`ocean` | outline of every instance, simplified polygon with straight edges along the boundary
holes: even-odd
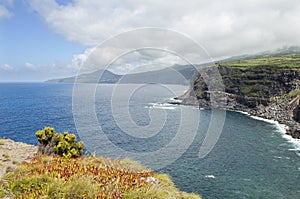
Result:
[[[214,146],[204,158],[199,158],[199,150],[204,144],[212,119],[212,110],[200,110],[195,107],[172,105],[166,103],[174,97],[184,93],[188,88],[184,86],[172,85],[138,85],[80,84],[75,87],[71,84],[43,83],[0,83],[0,137],[37,145],[35,132],[47,126],[52,126],[59,132],[67,131],[75,134],[85,143],[86,149],[89,153],[115,158],[129,157],[137,160],[157,171],[167,173],[171,176],[177,187],[183,191],[199,193],[205,198],[213,199],[224,198],[232,199],[249,198],[300,198],[300,151],[299,146],[283,134],[283,128],[277,123],[251,117],[242,113],[227,111],[223,126],[222,118],[215,123],[221,126],[220,136],[213,136],[212,142]]]

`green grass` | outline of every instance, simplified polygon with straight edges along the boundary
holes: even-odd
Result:
[[[66,159],[58,156],[37,156],[29,163],[25,162],[19,165],[17,169],[12,173],[8,173],[0,182],[0,197],[7,196],[21,198],[74,198],[133,198],[201,198],[200,196],[179,191],[174,185],[169,176],[165,174],[157,174],[135,162],[127,159],[123,160],[114,160],[98,157],[86,157]],[[157,183],[148,182],[149,178],[157,179]]]
[[[300,92],[300,91],[297,87],[297,89],[291,90],[288,94],[289,97],[293,97],[297,96]]]
[[[294,55],[278,56],[269,56],[257,58],[249,59],[224,62],[218,63],[222,66],[233,67],[247,68],[248,67],[267,67],[286,68],[300,68],[300,55],[298,54],[292,54]]]
[[[159,183],[155,186],[144,187],[140,190],[133,190],[130,192],[124,194],[124,198],[127,199],[139,199],[143,198],[152,199],[175,198],[185,199],[200,199],[199,195],[193,193],[189,193],[181,192],[176,188],[175,189],[174,184],[170,178],[167,174],[158,174],[154,176],[158,179]]]
[[[0,186],[0,198],[4,198],[5,196],[9,196],[9,194],[5,189]]]
[[[6,153],[1,155],[3,156],[2,157],[6,158],[7,159],[11,158],[10,157],[10,155]]]

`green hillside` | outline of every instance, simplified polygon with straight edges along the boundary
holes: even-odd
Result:
[[[282,69],[287,68],[299,68],[300,66],[300,54],[289,54],[291,55],[277,56],[269,56],[269,55],[261,57],[249,59],[239,60],[224,62],[220,62],[217,64],[223,66],[228,67],[237,67],[241,68],[254,67],[261,67],[280,68]]]

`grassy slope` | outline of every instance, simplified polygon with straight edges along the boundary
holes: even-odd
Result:
[[[219,71],[222,76],[222,80],[224,84],[226,93],[232,94],[232,97],[239,97],[239,103],[244,104],[250,107],[254,107],[258,104],[266,105],[275,97],[284,96],[293,91],[296,85],[300,83],[298,77],[300,74],[300,54],[291,54],[287,55],[280,55],[272,56],[268,55],[254,58],[229,61],[225,61],[217,63]],[[200,76],[194,81],[193,88],[198,98],[205,98],[206,90],[208,89],[203,79]],[[210,67],[205,69],[209,72]]]
[[[139,164],[129,160],[114,160],[98,157],[85,157],[67,160],[57,156],[37,156],[29,163],[25,163],[20,164],[15,172],[7,174],[0,182],[0,198],[5,196],[21,198],[200,198],[200,196],[179,191],[174,184],[166,174],[157,174],[144,167]]]
[[[292,55],[278,56],[267,56],[256,58],[250,59],[240,60],[225,62],[219,63],[223,66],[230,67],[239,67],[243,68],[252,67],[262,67],[264,66],[278,68],[300,68],[300,54],[290,54]]]

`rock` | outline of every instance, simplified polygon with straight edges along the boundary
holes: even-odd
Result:
[[[291,136],[296,139],[300,139],[300,129],[295,129],[293,130],[288,132],[287,134]]]
[[[9,173],[14,171],[15,169],[15,168],[8,166],[6,169],[6,173]]]
[[[8,172],[12,172],[16,167],[16,164],[20,162],[27,161],[31,160],[36,154],[37,152],[37,148],[36,146],[23,143],[19,142],[15,142],[9,139],[1,139],[0,137],[0,143],[1,141],[0,148],[0,178]]]
[[[223,81],[227,101],[220,97],[213,103],[210,102],[210,96],[216,92],[209,91],[204,78],[200,75],[196,78],[188,91],[182,96],[177,98],[182,100],[181,104],[198,106],[200,108],[220,108],[229,110],[246,112],[254,116],[258,116],[263,118],[275,120],[287,126],[287,133],[293,137],[299,139],[300,135],[300,107],[299,103],[300,99],[300,93],[296,96],[290,95],[290,92],[294,89],[300,87],[300,69],[275,67],[274,66],[252,67],[237,67],[223,66],[219,63],[218,69]],[[211,75],[213,68],[208,67],[202,74]],[[218,103],[223,105],[219,106],[218,107]]]
[[[147,182],[154,186],[157,185],[158,185],[159,181],[157,178],[153,177],[147,177],[146,179],[146,183]]]
[[[293,111],[293,118],[295,121],[300,122],[300,105],[298,105]]]

